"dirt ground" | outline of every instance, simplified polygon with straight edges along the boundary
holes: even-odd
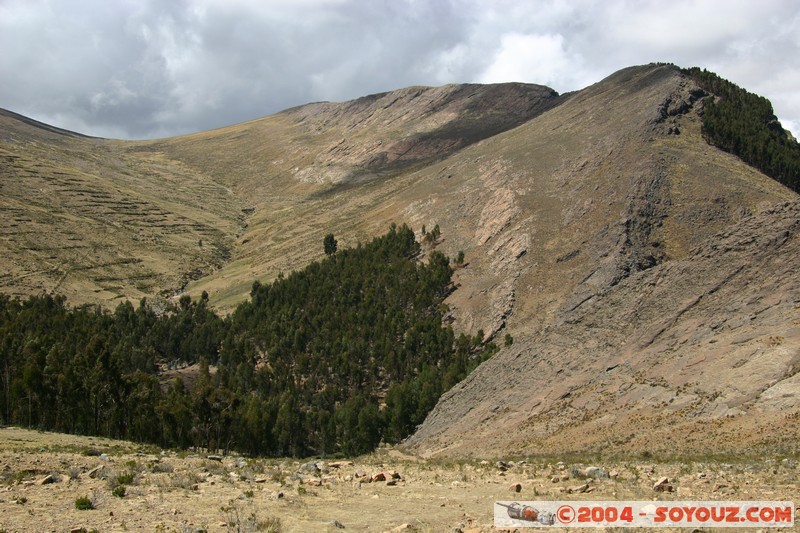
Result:
[[[169,451],[120,441],[7,428],[0,429],[0,531],[155,531],[189,533],[231,531],[313,532],[320,531],[382,531],[463,532],[493,531],[493,503],[498,500],[776,500],[800,502],[799,466],[794,458],[772,458],[761,461],[695,461],[679,464],[648,460],[616,461],[612,464],[537,459],[457,462],[425,460],[388,448],[349,461],[265,459]],[[666,477],[673,491],[655,491],[653,485]],[[93,509],[77,510],[78,498],[88,498]],[[597,467],[588,478],[587,467]]]

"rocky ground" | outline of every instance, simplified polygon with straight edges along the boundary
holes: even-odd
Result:
[[[377,531],[472,532],[493,531],[493,502],[500,500],[789,500],[800,503],[800,466],[795,458],[777,457],[756,461],[699,459],[681,463],[663,463],[654,458],[632,458],[628,461],[565,457],[448,462],[425,460],[389,448],[351,460],[322,460],[264,459],[170,451],[124,442],[5,428],[0,430],[0,531],[160,531],[169,532],[260,531],[285,532],[338,531]],[[80,511],[75,504],[84,497],[93,508]]]

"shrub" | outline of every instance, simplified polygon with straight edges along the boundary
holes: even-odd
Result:
[[[129,485],[133,483],[134,479],[134,474],[126,471],[126,472],[122,473],[117,476],[116,480],[119,485]]]
[[[91,500],[88,497],[84,496],[76,499],[74,504],[76,509],[81,510],[91,510],[95,508]]]

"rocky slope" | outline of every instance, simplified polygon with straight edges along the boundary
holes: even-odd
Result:
[[[779,204],[742,220],[690,251],[685,258],[669,261],[630,276],[563,315],[563,319],[515,342],[445,395],[408,445],[429,454],[484,455],[514,453],[521,455],[585,449],[619,453],[648,451],[666,454],[731,453],[746,447],[798,453],[795,436],[800,428],[800,311],[800,289],[794,262],[800,251],[800,202]]]
[[[458,246],[466,248],[471,265],[458,274],[462,289],[454,293],[455,314],[463,324],[482,327],[489,334],[507,330],[517,340],[448,394],[408,443],[410,449],[430,454],[544,453],[568,449],[688,451],[706,453],[712,435],[717,450],[741,448],[742,444],[781,447],[796,433],[800,399],[796,385],[800,289],[791,258],[797,255],[798,210],[795,195],[704,143],[700,136],[696,86],[670,68],[633,68],[621,72],[577,94],[556,109],[492,140],[485,152],[476,147],[476,177],[489,189],[462,223]]]

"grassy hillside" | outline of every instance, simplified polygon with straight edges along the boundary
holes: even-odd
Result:
[[[6,113],[0,115],[0,196],[0,214],[2,261],[0,289],[5,294],[22,295],[51,292],[67,295],[73,302],[114,303],[118,300],[170,294],[191,280],[215,270],[230,257],[235,236],[244,223],[239,201],[228,189],[159,154],[132,152],[127,143],[86,138],[27,121]]]

